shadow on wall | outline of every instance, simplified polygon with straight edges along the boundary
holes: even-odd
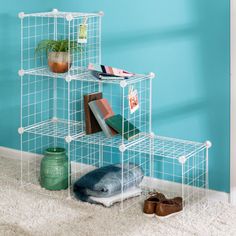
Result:
[[[213,142],[213,147],[210,153],[210,162],[209,169],[210,187],[223,191],[229,192],[230,166],[230,1],[228,0],[221,4],[215,4],[215,0],[210,0],[206,1],[198,1],[194,6],[195,10],[195,14],[199,16],[201,27],[199,32],[201,49],[200,58],[202,76],[199,78],[204,86],[204,96],[207,103],[206,109],[204,111],[206,114],[207,133],[209,139]]]
[[[206,102],[207,101],[195,99],[197,100],[192,100],[188,102],[182,103],[173,104],[173,105],[159,109],[159,111],[153,111],[153,120],[157,120],[158,125],[160,125],[163,123],[167,123],[171,122],[177,118],[178,116],[180,120],[181,118],[186,116],[186,113],[194,115],[194,114],[206,109]]]
[[[126,31],[117,33],[110,35],[103,40],[106,49],[119,50],[122,48],[129,48],[130,46],[135,47],[139,46],[143,44],[154,43],[161,43],[159,42],[163,41],[166,43],[170,42],[174,40],[175,41],[182,40],[184,36],[185,37],[198,37],[198,30],[199,30],[197,25],[190,24],[186,24],[179,26],[175,26],[168,29],[151,29],[144,31],[136,32],[138,31],[130,32],[131,31],[127,32]],[[116,45],[115,47],[114,49],[114,45]]]

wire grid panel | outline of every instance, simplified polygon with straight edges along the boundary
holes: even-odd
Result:
[[[111,139],[106,137],[101,133],[96,134],[83,137],[84,142],[100,143],[105,145],[116,146],[121,144],[132,145],[146,138],[144,134],[149,132],[150,128],[149,120],[151,115],[150,108],[150,85],[151,81],[149,77],[142,79],[135,83],[122,88],[119,84],[105,84],[101,85],[98,81],[92,82],[84,80],[72,80],[68,82],[61,78],[31,75],[28,74],[22,77],[22,115],[22,126],[26,132],[33,133],[55,137],[65,138],[66,136],[70,136],[74,139],[81,136],[84,132],[84,95],[96,92],[103,90],[103,97],[107,99],[115,114],[120,114],[141,131],[135,138],[129,141],[122,139],[122,136],[118,135]],[[129,105],[129,92],[130,86],[138,91],[139,109],[132,114]]]
[[[67,110],[69,115],[68,118],[69,122],[72,121],[78,121],[82,124],[81,128],[83,133],[84,131],[85,133],[85,121],[84,102],[84,95],[85,95],[97,92],[100,90],[99,83],[95,82],[91,82],[83,81],[72,80],[68,85],[69,85],[69,92],[68,90],[69,97],[68,99],[69,103],[68,108]],[[70,132],[69,135],[71,135]]]
[[[58,11],[57,9],[53,9],[53,11],[49,12],[42,12],[36,13],[24,14],[24,17],[31,17],[50,18],[48,17],[52,18],[56,17],[57,18],[65,18],[69,16],[71,16],[73,18],[85,17],[94,16],[101,16],[104,14],[101,12],[97,13],[93,13],[75,12],[66,12]]]
[[[132,163],[130,164],[135,164],[135,167],[130,168],[126,168],[125,174],[132,171],[136,168],[141,168],[143,175],[149,175],[150,169],[148,165],[149,161],[146,155],[130,151],[126,151],[122,159],[122,154],[117,147],[104,146],[97,144],[89,144],[78,141],[71,142],[70,151],[71,160],[74,166],[74,170],[71,172],[80,175],[81,172],[85,173],[88,171],[84,171],[84,168],[88,170],[109,165],[114,164],[120,164],[122,167],[122,161],[123,159],[123,163],[127,164]],[[131,177],[127,184],[131,183],[131,182],[135,180]],[[142,176],[137,176],[138,179]]]
[[[51,71],[50,71],[48,67],[42,68],[35,68],[28,70],[24,71],[25,74],[43,76],[54,78],[60,78],[67,79],[68,77],[72,80],[77,80],[91,82],[95,82],[103,84],[121,84],[122,80],[128,85],[130,85],[140,81],[140,80],[144,80],[148,78],[151,78],[150,75],[144,74],[136,74],[128,79],[128,80],[123,79],[125,78],[119,79],[113,79],[109,80],[105,79],[99,79],[93,75],[90,70],[86,69],[88,68],[74,67],[70,68],[69,72],[63,73],[55,73]]]
[[[32,125],[49,119],[53,117],[53,81],[46,77],[25,75],[21,79],[21,127],[27,127]]]
[[[56,197],[65,198],[68,196],[68,192],[70,192],[70,188],[66,190],[58,191],[50,191],[40,187],[40,167],[41,161],[47,148],[52,147],[58,147],[65,148],[69,157],[68,148],[68,144],[64,140],[64,139],[53,137],[44,136],[36,134],[30,133],[26,133],[21,136],[22,140],[21,165],[20,171],[21,169],[21,185],[28,190],[35,191],[40,194]]]
[[[22,112],[21,127],[23,127],[25,132],[34,133],[54,137],[59,137],[64,138],[69,135],[73,138],[84,132],[84,112],[83,95],[99,91],[99,83],[73,80],[68,83],[62,79],[39,76],[26,75],[22,77],[22,96],[21,94]]]
[[[138,153],[149,154],[150,162],[150,174],[148,178],[144,178],[142,183],[143,193],[146,194],[153,191],[163,192],[167,198],[171,198],[179,196],[183,198],[184,205],[184,209],[190,209],[196,213],[200,213],[203,207],[207,207],[208,193],[208,152],[207,143],[201,143],[159,136],[147,135],[149,138],[145,140],[138,145],[130,146],[128,149]]]
[[[185,206],[189,206],[194,208],[196,212],[196,213],[200,213],[203,209],[202,203],[204,200],[207,204],[208,196],[208,157],[207,159],[208,153],[208,149],[205,149],[195,153],[188,158],[186,160],[182,167],[183,171],[182,173],[183,175],[182,184],[184,185],[182,191],[182,195],[184,200]],[[205,206],[207,206],[206,203]]]
[[[26,70],[44,66],[47,65],[47,56],[42,54],[37,54],[36,55],[35,50],[39,42],[43,40],[51,40],[55,39],[54,30],[54,19],[52,18],[27,17],[26,17],[21,20],[21,69],[22,69]]]
[[[118,147],[123,144],[128,147],[136,144],[148,138],[146,134],[150,129],[150,122],[149,122],[151,114],[150,109],[150,96],[149,92],[150,90],[151,82],[150,78],[146,75],[145,79],[142,79],[132,84],[132,88],[137,90],[139,102],[139,106],[138,110],[133,113],[131,112],[129,104],[129,92],[130,86],[126,86],[125,88],[121,87],[119,83],[117,84],[99,84],[96,80],[96,82],[81,81],[75,80],[71,81],[75,86],[71,86],[71,105],[70,120],[76,121],[80,120],[83,125],[85,122],[83,102],[83,96],[87,94],[96,92],[101,91],[103,98],[107,99],[110,106],[115,115],[119,114],[141,131],[133,138],[129,140],[122,137],[128,132],[132,132],[132,128],[128,126],[128,131],[122,135],[118,134],[109,139],[106,135],[102,132],[86,135],[78,135],[77,141],[92,144],[97,144],[105,146]],[[84,126],[82,126],[82,130],[84,131]],[[77,89],[80,87],[82,89]]]
[[[151,178],[146,179],[142,184],[144,189],[145,189],[146,193],[156,191],[164,193],[167,198],[182,197],[184,206],[184,214],[186,210],[196,213],[196,215],[200,214],[207,206],[208,196],[208,164],[207,153],[209,149],[205,148],[199,150],[192,154],[187,158],[171,158],[160,156],[153,156],[151,164]]]
[[[29,184],[34,184],[38,185],[39,183],[39,179],[40,163],[42,156],[47,148],[52,147],[56,144],[54,138],[40,135],[36,134],[26,133],[25,134],[21,136],[21,144],[22,148],[21,157],[21,180],[24,186],[25,185]]]
[[[85,174],[90,171],[101,166],[99,162],[100,160],[100,150],[98,145],[96,144],[88,144],[72,141],[70,147],[70,154],[71,168],[72,184],[78,179]]]
[[[129,147],[130,150],[136,151],[149,154],[150,153],[154,154],[152,155],[173,159],[178,159],[183,156],[187,158],[188,157],[201,150],[206,148],[206,143],[202,143],[185,140],[153,135],[146,133],[147,138],[143,140],[140,144],[135,146]]]
[[[122,122],[125,123],[125,119],[130,123],[127,125],[127,129],[122,128],[122,133],[115,136],[112,139],[104,141],[110,144],[108,146],[114,146],[119,142],[118,139],[120,139],[120,144],[124,144],[128,145],[129,142],[134,144],[142,139],[144,133],[150,133],[150,118],[151,114],[150,105],[151,100],[150,95],[151,80],[148,76],[144,79],[141,79],[130,85],[127,84],[125,87],[120,86],[120,84],[102,84],[101,89],[103,96],[108,102],[111,108],[115,115],[121,114],[122,118]],[[136,111],[132,112],[130,105],[130,90],[136,91],[138,100],[139,107]],[[128,140],[129,133],[134,131],[135,128],[139,129],[140,133],[136,136],[132,137]],[[95,133],[94,137],[95,141],[98,140]],[[131,126],[133,124],[134,128]]]
[[[82,142],[76,141],[72,141],[70,149],[71,149],[72,173],[72,177],[73,183],[82,176],[90,171],[95,169],[101,167],[113,164],[118,164],[122,169],[120,175],[120,190],[118,194],[120,194],[120,198],[121,208],[123,210],[131,206],[140,201],[141,191],[140,184],[144,177],[145,176],[150,176],[150,162],[149,155],[144,155],[144,154],[131,151],[120,152],[117,147],[105,146],[97,144],[87,144]],[[135,197],[131,199],[126,203],[123,197],[127,190],[133,189],[135,187],[140,189],[139,194]],[[125,181],[121,182],[124,177]]]
[[[135,137],[135,139],[130,141],[128,140],[122,140],[122,139],[121,135],[118,135],[118,134],[111,138],[106,137],[106,136],[103,132],[99,132],[93,134],[80,136],[78,139],[79,142],[81,142],[89,144],[98,144],[102,146],[115,147],[119,147],[123,144],[126,146],[132,146],[143,141],[148,138],[146,134],[147,133],[141,133]]]
[[[122,168],[122,177],[121,200],[122,198],[121,205],[121,210],[124,210],[129,208],[140,202],[143,198],[142,199],[143,187],[143,181],[145,180],[146,176],[150,176],[151,174],[150,163],[151,160],[149,155],[129,150],[125,150],[127,151],[120,153],[120,161]],[[126,201],[125,196],[126,191],[130,189],[130,186],[134,186],[136,188],[140,189],[140,194]]]
[[[66,17],[69,14],[64,14],[65,17],[58,17],[60,15],[55,15],[53,16],[45,14],[42,18],[40,15],[29,14],[28,17],[23,17],[21,25],[21,61],[22,59],[21,70],[37,71],[38,69],[47,68],[48,63],[46,53],[36,53],[35,50],[40,42],[43,40],[67,40],[71,43],[78,42],[79,50],[73,51],[69,50],[70,57],[72,61],[72,69],[67,73],[70,75],[74,75],[79,74],[78,68],[87,68],[89,63],[94,63],[99,64],[100,60],[101,38],[100,39],[101,21],[101,16],[97,14],[84,14],[78,15],[70,21]],[[80,28],[85,23],[87,27],[87,43],[79,43],[78,40]],[[51,72],[47,70],[49,74]]]
[[[100,42],[101,44],[100,32],[101,28],[100,21],[100,16],[83,16],[85,17],[81,17],[73,19],[69,24],[69,40],[73,42],[77,42],[81,25],[87,24],[87,42],[85,43],[80,43],[80,48],[79,52],[70,52],[72,53],[72,57],[73,67],[76,68],[87,68],[89,63],[99,64],[100,62],[100,51],[101,47]],[[74,75],[69,70],[69,74]]]
[[[146,176],[150,176],[151,172],[150,171],[150,155],[145,154],[127,150],[124,152],[120,152],[118,148],[113,147],[109,147],[105,146],[106,147],[102,147],[102,150],[99,163],[104,166],[112,164],[119,164],[122,169],[122,172],[120,178],[121,183],[120,196],[120,210],[124,210],[131,207],[141,201],[142,195],[142,182]],[[125,197],[127,192],[136,189],[136,195],[129,199],[129,201],[125,201],[127,197]]]
[[[69,132],[72,138],[73,137],[77,136],[83,132],[83,124],[80,123],[82,122],[78,122],[70,121],[70,123],[68,126],[68,122],[67,120],[57,119],[50,119],[40,123],[26,128],[25,131],[25,132],[29,133],[58,138],[66,138],[68,135]]]

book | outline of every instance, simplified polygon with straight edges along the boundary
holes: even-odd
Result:
[[[96,92],[98,93],[93,93],[85,95],[84,96],[84,103],[85,121],[85,128],[86,134],[92,134],[98,132],[99,132],[102,130],[93,113],[90,108],[88,103],[92,101],[97,100],[102,98],[102,93],[100,92]]]
[[[91,71],[91,74],[98,79],[103,80],[124,80],[129,78],[127,77],[122,77],[111,75],[101,72],[95,71]]]
[[[117,134],[117,132],[108,126],[105,121],[107,119],[114,115],[114,113],[111,108],[107,100],[103,98],[104,99],[101,99],[89,102],[89,106],[91,109],[93,113],[101,128],[107,137],[109,138]]]
[[[117,77],[129,77],[134,76],[134,73],[129,72],[122,69],[120,69],[109,66],[94,64],[90,63],[88,66],[88,70],[94,71],[99,73],[99,75],[104,76]]]
[[[106,124],[107,124],[112,128],[118,132],[119,134],[123,135],[124,138],[128,140],[130,140],[136,137],[140,132],[140,130],[134,126],[134,125],[124,118],[119,114],[117,115],[115,115],[105,120]],[[122,131],[122,122],[124,122],[124,130],[122,134]]]

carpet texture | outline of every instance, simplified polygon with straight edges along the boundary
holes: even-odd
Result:
[[[46,235],[54,236],[59,235],[72,236],[74,235],[89,236],[150,236],[163,235],[167,236],[190,235],[230,235],[236,235],[236,208],[228,204],[219,202],[213,202],[206,211],[197,218],[189,211],[188,218],[195,217],[194,222],[183,223],[178,216],[171,217],[163,220],[145,217],[142,213],[142,201],[122,212],[121,212],[118,204],[110,208],[94,205],[73,200],[68,200],[60,194],[54,198],[50,196],[43,195],[39,186],[35,185],[31,185],[27,188],[21,188],[18,179],[10,179],[2,177],[0,181],[0,235],[13,236],[30,235],[41,236]],[[4,167],[5,158],[0,157],[1,167]]]

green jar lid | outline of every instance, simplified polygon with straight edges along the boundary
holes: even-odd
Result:
[[[59,155],[64,154],[66,153],[66,152],[65,148],[55,147],[49,147],[51,148],[47,148],[45,152],[45,154],[56,155],[61,154]]]

